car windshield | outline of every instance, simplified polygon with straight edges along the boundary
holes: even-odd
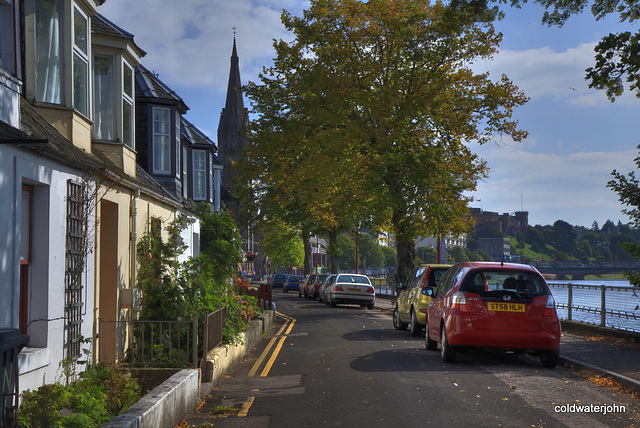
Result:
[[[469,280],[461,288],[460,290],[479,294],[482,296],[501,295],[507,292],[516,293],[522,297],[535,297],[549,294],[548,288],[543,280],[525,271],[479,271],[471,276]]]
[[[288,279],[291,281],[300,281],[302,278],[302,276],[290,276]]]
[[[369,284],[370,284],[370,282],[368,278],[364,276],[348,275],[340,275],[337,280],[336,282],[343,283]]]
[[[281,280],[287,279],[287,275],[283,274],[278,274],[276,275],[275,275],[274,279]]]

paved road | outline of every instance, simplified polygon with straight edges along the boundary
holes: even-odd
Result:
[[[340,426],[344,427],[435,426],[508,426],[581,427],[640,426],[640,403],[636,400],[584,381],[565,368],[545,369],[532,357],[479,352],[465,353],[456,364],[443,364],[438,353],[424,350],[424,338],[412,338],[409,332],[394,331],[388,309],[369,310],[347,305],[332,309],[322,304],[299,298],[297,294],[275,294],[279,317],[271,332],[210,396],[202,408],[187,417],[190,426],[243,427],[309,427]],[[220,404],[241,409],[240,413],[221,419],[211,416]],[[587,405],[590,412],[563,411],[562,406]],[[593,406],[610,406],[606,415]]]

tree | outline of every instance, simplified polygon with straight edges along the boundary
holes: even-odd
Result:
[[[261,242],[264,251],[272,263],[272,267],[276,268],[281,266],[286,268],[287,270],[292,267],[301,267],[304,261],[304,253],[303,242],[297,230],[291,228],[286,224],[277,220],[271,220],[263,229],[263,234]]]
[[[629,86],[629,90],[636,92],[636,97],[640,97],[640,31],[634,32],[626,31],[621,33],[612,33],[603,37],[596,47],[595,65],[586,70],[586,79],[590,82],[588,87],[605,90],[608,97],[612,102],[624,92],[625,81]],[[531,0],[547,9],[543,15],[542,22],[548,25],[562,26],[572,15],[582,13],[588,5],[596,21],[610,14],[618,15],[620,22],[627,22],[632,23],[640,19],[640,3],[635,1],[603,0]],[[529,0],[511,0],[511,6],[519,7]]]
[[[253,124],[247,156],[260,167],[258,181],[266,186],[287,186],[290,194],[301,195],[307,215],[333,238],[366,222],[392,231],[396,237],[398,279],[404,283],[414,267],[416,237],[465,233],[469,226],[466,192],[475,189],[477,180],[486,176],[486,164],[470,150],[470,142],[485,143],[496,134],[503,134],[518,142],[527,135],[511,118],[512,110],[528,100],[505,76],[494,83],[487,74],[475,74],[468,66],[475,60],[493,56],[501,37],[494,29],[495,10],[457,2],[450,5],[422,0],[313,0],[301,18],[284,12],[282,18],[285,28],[295,34],[293,42],[276,41],[274,45],[277,54],[273,66],[260,73],[261,85],[249,84],[245,89],[259,118]]]

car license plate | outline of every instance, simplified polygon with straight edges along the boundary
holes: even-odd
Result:
[[[358,292],[361,290],[358,288],[348,288],[348,291],[351,292]]]
[[[488,302],[488,310],[493,311],[519,312],[525,312],[525,305],[521,303],[514,303],[492,302]]]

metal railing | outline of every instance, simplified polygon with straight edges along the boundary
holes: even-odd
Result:
[[[396,288],[395,275],[378,275],[374,276],[368,276],[374,288],[377,295],[394,296],[396,295]]]
[[[204,330],[203,359],[206,359],[207,354],[213,349],[222,343],[223,339],[223,331],[225,324],[225,320],[227,313],[227,307],[223,307],[213,312],[209,313],[205,316]]]
[[[99,319],[97,336],[98,340],[99,361],[109,364],[126,363],[135,367],[198,367],[198,319],[195,315],[191,321],[141,321],[137,320],[115,321],[110,321]]]
[[[549,282],[555,300],[559,316],[563,319],[634,332],[640,332],[640,288],[619,286],[564,284],[556,284]]]

